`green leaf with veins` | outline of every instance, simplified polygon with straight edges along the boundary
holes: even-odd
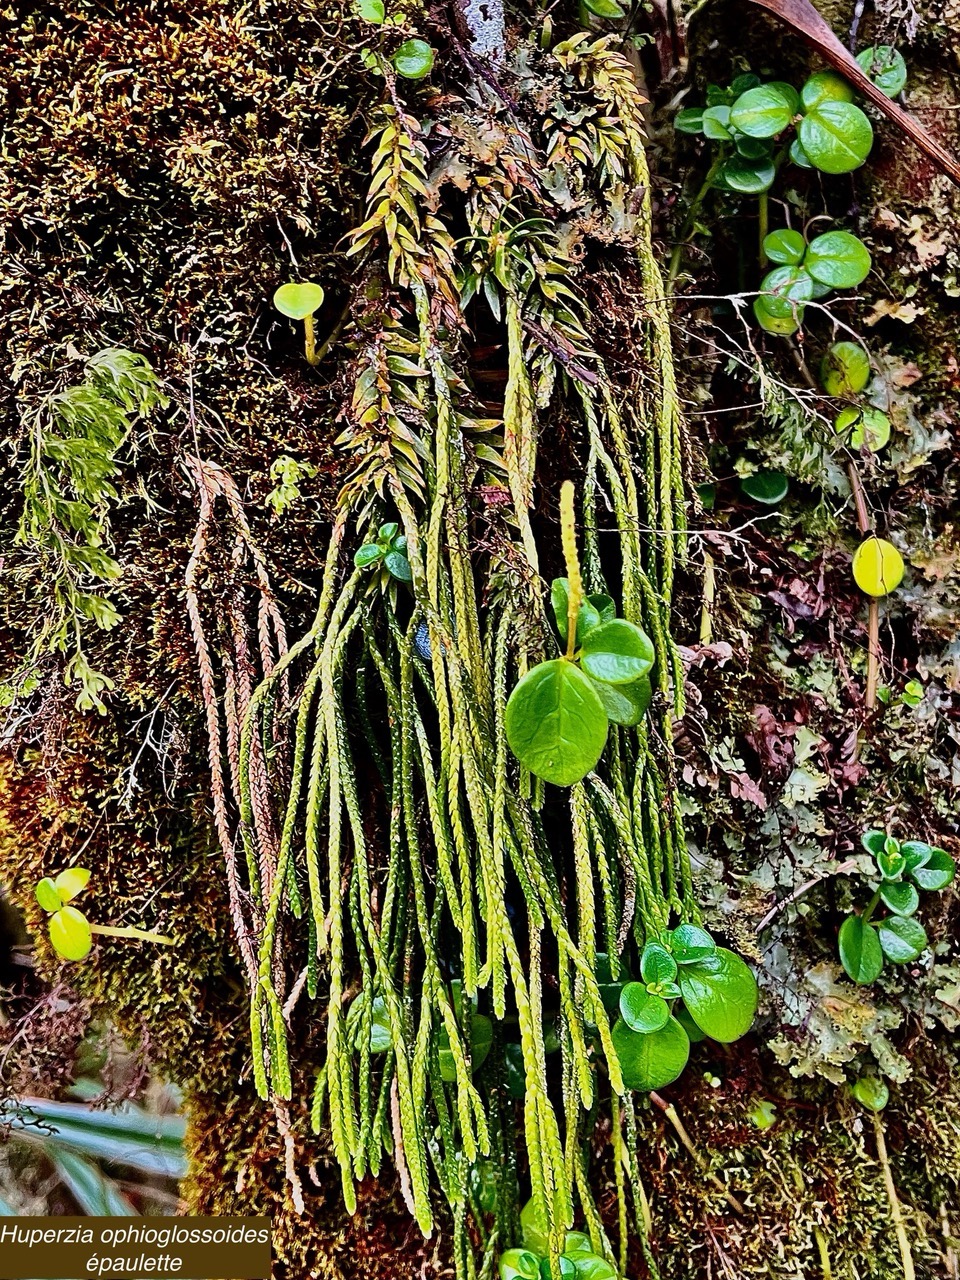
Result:
[[[536,776],[560,786],[569,786],[581,779],[597,765],[607,739],[608,721],[603,705],[589,677],[572,663],[562,658],[540,664],[527,673],[513,690],[506,707],[505,725],[508,744],[518,760]]]
[[[880,921],[877,926],[880,945],[886,958],[897,964],[908,963],[916,960],[928,944],[927,935],[922,925],[916,920],[910,917],[894,915]]]

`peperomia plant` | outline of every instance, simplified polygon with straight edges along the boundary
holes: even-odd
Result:
[[[769,233],[763,240],[762,247],[766,258],[777,265],[762,279],[759,294],[752,305],[760,327],[775,334],[789,335],[800,329],[806,303],[828,296],[835,289],[855,288],[865,279],[872,265],[870,254],[861,240],[849,232],[836,230],[821,234],[808,243],[798,231],[786,228]]]
[[[90,953],[93,933],[118,938],[128,938],[172,946],[173,939],[164,935],[148,932],[132,927],[116,927],[91,924],[80,910],[69,904],[86,888],[90,878],[90,871],[82,867],[72,867],[60,873],[54,878],[46,877],[38,882],[35,888],[35,897],[42,909],[48,913],[47,927],[51,945],[61,958],[72,961],[82,960]]]
[[[309,364],[316,365],[321,357],[317,355],[313,316],[322,304],[325,297],[323,287],[313,282],[290,282],[279,287],[274,293],[273,302],[277,310],[290,319],[303,321],[305,332],[305,355]]]
[[[399,533],[399,526],[395,521],[380,525],[376,540],[362,545],[354,555],[354,565],[360,569],[379,569],[381,585],[387,584],[392,579],[404,582],[412,582],[412,572],[407,553],[407,541],[405,536]]]
[[[619,1014],[612,1035],[627,1088],[644,1091],[662,1088],[679,1077],[687,1063],[691,1041],[706,1036],[723,1044],[737,1040],[751,1028],[758,1005],[758,989],[754,975],[742,959],[730,950],[717,946],[710,934],[698,925],[685,923],[645,944],[640,959],[640,981],[628,981],[619,988]]]
[[[849,977],[861,985],[871,984],[879,977],[886,959],[895,964],[909,963],[917,959],[929,943],[924,928],[914,917],[920,903],[919,890],[931,891],[942,890],[954,880],[957,865],[944,849],[919,841],[900,842],[879,830],[868,830],[862,837],[863,847],[873,856],[879,882],[863,913],[850,915],[842,924],[839,934],[839,952],[842,965]],[[881,903],[890,913],[876,921],[874,915]]]

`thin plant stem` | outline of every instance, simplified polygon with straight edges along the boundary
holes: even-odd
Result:
[[[910,1245],[905,1226],[902,1208],[897,1192],[888,1155],[881,1115],[875,1111],[872,1116],[876,1141],[878,1157],[882,1170],[886,1194],[890,1206],[891,1216],[898,1242],[903,1270],[903,1280],[915,1280],[915,1270]]]
[[[169,936],[147,931],[140,930],[134,927],[114,927],[91,924],[90,929],[92,933],[119,938],[128,938],[163,945],[174,945],[175,940]]]
[[[721,152],[714,160],[707,173],[703,183],[691,202],[677,242],[672,253],[666,283],[669,292],[680,269],[683,249],[687,241],[698,213],[726,157]]]

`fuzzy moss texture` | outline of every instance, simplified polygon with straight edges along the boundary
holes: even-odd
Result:
[[[99,944],[95,961],[66,974],[97,1016],[109,1016],[132,1042],[147,1039],[157,1068],[184,1086],[190,1107],[188,1203],[195,1212],[272,1213],[278,1276],[337,1278],[450,1274],[447,1238],[422,1242],[388,1174],[361,1187],[357,1215],[346,1217],[331,1153],[295,1103],[296,1158],[307,1202],[306,1221],[291,1206],[274,1118],[252,1091],[247,1001],[212,820],[200,684],[184,599],[184,573],[197,520],[196,492],[183,459],[198,450],[232,474],[293,634],[312,617],[340,467],[333,446],[347,385],[348,352],[311,374],[296,335],[267,305],[276,283],[294,276],[323,281],[327,294],[317,333],[332,332],[350,293],[352,267],[338,242],[363,220],[369,156],[360,147],[381,88],[355,56],[371,30],[335,3],[9,5],[2,16],[6,101],[2,347],[11,383],[6,410],[13,467],[24,411],[80,376],[83,357],[115,344],[147,355],[172,401],[128,445],[111,528],[122,570],[117,628],[88,636],[91,659],[118,684],[104,715],[78,713],[52,659],[11,740],[0,777],[0,882],[28,920],[44,975],[64,976],[46,945],[31,891],[36,880],[79,857],[94,869],[91,918],[174,933],[176,950]],[[923,972],[889,974],[866,994],[842,979],[834,954],[835,927],[850,900],[849,881],[829,874],[870,823],[937,839],[956,852],[958,551],[950,516],[956,473],[956,298],[960,245],[946,220],[959,203],[932,175],[924,185],[894,139],[884,141],[857,224],[884,265],[894,302],[924,307],[922,329],[887,309],[866,333],[896,395],[898,453],[872,489],[917,567],[896,606],[886,654],[890,687],[920,670],[930,687],[919,710],[895,700],[872,726],[869,749],[854,762],[843,746],[858,718],[863,641],[858,600],[845,579],[844,540],[853,540],[840,489],[821,503],[801,487],[831,472],[827,456],[777,402],[735,440],[788,473],[805,495],[770,527],[723,545],[713,636],[731,648],[704,655],[692,671],[693,707],[678,740],[699,893],[711,922],[763,963],[767,1020],[752,1043],[701,1050],[670,1095],[697,1155],[656,1107],[638,1110],[638,1152],[654,1254],[663,1276],[901,1277],[903,1271],[869,1117],[847,1098],[843,1081],[874,1060],[898,1083],[883,1122],[919,1277],[956,1280],[960,1173],[960,1074],[950,1036],[960,1021],[960,968],[951,939],[957,911],[946,895],[926,922],[937,952]],[[45,606],[43,566],[12,541],[20,510],[14,470],[0,495],[4,561],[2,677],[16,670]],[[604,258],[584,286],[610,326],[599,342],[627,350],[642,292],[634,272]],[[232,556],[234,526],[222,509],[203,579],[210,636],[223,640],[211,602],[246,590],[250,564]],[[947,4],[916,28],[922,104],[957,99],[956,72],[935,55],[956,20]],[[281,520],[270,515],[271,465],[288,455],[317,471]],[[606,1219],[616,1214],[609,1132],[596,1131],[594,1193]],[[823,874],[825,880],[756,942],[755,929],[774,899]],[[695,640],[699,586],[684,580],[680,643]],[[684,393],[695,406],[716,369],[693,363]],[[909,29],[912,10],[878,14],[879,34]],[[770,50],[770,27],[761,21],[745,43]],[[545,457],[544,487],[566,472],[557,456]],[[628,1275],[645,1276],[648,1264],[637,1240]],[[309,1036],[291,1047],[295,1059],[316,1060]],[[693,418],[695,452],[715,443]],[[569,446],[570,424],[557,421],[558,450]],[[850,216],[849,194],[831,212]]]

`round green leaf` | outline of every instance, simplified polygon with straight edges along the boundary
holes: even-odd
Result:
[[[730,950],[720,947],[712,956],[680,968],[678,979],[686,1007],[695,1021],[709,1037],[723,1043],[733,1042],[746,1033],[752,1026],[758,1005],[759,993],[755,977],[743,960]]]
[[[769,233],[763,240],[763,250],[769,260],[775,263],[791,266],[799,265],[803,259],[806,249],[806,243],[802,235],[793,229],[783,228]]]
[[[789,152],[790,159],[797,165],[804,168],[813,168],[812,163],[804,150],[799,138],[794,138],[790,145]]]
[[[891,911],[902,916],[912,916],[919,907],[919,894],[914,886],[906,882],[896,882],[884,881],[880,886],[880,895],[882,900]]]
[[[383,557],[383,549],[375,543],[369,543],[361,546],[354,555],[354,563],[356,567],[363,568],[368,567],[377,562]]]
[[[891,962],[896,964],[912,962],[918,958],[927,945],[927,936],[923,927],[917,920],[911,917],[893,915],[879,922],[877,928],[880,943],[883,953]]]
[[[603,705],[609,720],[613,723],[626,726],[635,726],[640,724],[652,700],[652,688],[648,677],[642,677],[631,685],[613,685],[601,680],[594,681],[594,687]]]
[[[761,84],[760,78],[755,74],[751,72],[738,75],[731,83],[729,87],[730,92],[735,98],[749,90]]]
[[[384,1053],[391,1049],[393,1044],[389,1018],[385,1001],[382,996],[376,996],[373,1001],[372,1009],[370,1039],[370,1053]]]
[[[376,25],[383,24],[385,17],[385,8],[382,0],[357,0],[356,8],[359,15],[363,20]]]
[[[728,105],[708,107],[703,113],[702,123],[704,135],[709,139],[715,141],[732,141],[733,135],[729,129],[731,109]]]
[[[851,1092],[855,1099],[870,1111],[879,1112],[886,1106],[889,1099],[889,1089],[885,1081],[873,1076],[864,1076],[856,1080],[851,1086]]]
[[[730,122],[737,130],[751,137],[771,137],[781,132],[790,124],[796,109],[791,97],[785,92],[785,86],[777,84],[765,84],[748,90],[736,99],[730,112]]]
[[[819,235],[810,243],[802,264],[815,279],[835,289],[852,288],[860,284],[867,276],[871,267],[871,256],[862,241],[847,231],[837,230]]]
[[[789,483],[787,479],[782,473],[773,471],[760,471],[741,478],[741,489],[746,496],[765,505],[776,505],[786,497],[789,489]]]
[[[626,984],[621,993],[619,1004],[621,1016],[631,1030],[644,1033],[656,1032],[665,1025],[670,1016],[670,1007],[661,996],[648,992],[643,984],[636,982]]]
[[[48,919],[48,927],[50,940],[57,954],[66,960],[79,961],[89,954],[92,944],[91,930],[85,916],[78,909],[68,906],[64,906]]]
[[[596,16],[608,20],[618,20],[625,16],[624,10],[616,0],[582,0],[586,9]]]
[[[800,95],[798,91],[793,85],[786,82],[777,80],[769,82],[766,87],[778,91],[789,105],[791,110],[791,117],[796,116],[800,112],[801,104]]]
[[[760,194],[768,190],[773,184],[776,174],[775,166],[771,160],[762,158],[755,160],[749,160],[739,155],[733,155],[723,165],[721,175],[726,185],[732,190],[742,194]]]
[[[623,619],[615,619],[591,629],[584,638],[580,653],[580,660],[584,670],[595,679],[618,685],[630,684],[647,675],[653,666],[655,655],[652,642],[641,628]]]
[[[933,848],[924,866],[916,865],[909,871],[912,877],[920,887],[926,890],[941,890],[952,882],[956,873],[956,865],[952,857],[944,850],[937,848]]]
[[[825,101],[853,102],[854,90],[848,81],[834,71],[820,71],[809,77],[801,89],[800,97],[803,110],[809,112]]]
[[[679,111],[674,119],[674,128],[681,132],[697,135],[703,133],[703,124],[704,108],[686,108]]]
[[[81,867],[72,867],[58,874],[54,882],[60,900],[64,903],[69,902],[85,889],[90,879],[91,873],[89,869]]]
[[[857,394],[864,389],[870,378],[870,362],[867,353],[860,345],[850,341],[842,341],[831,344],[823,358],[820,369],[821,381],[828,395],[836,397],[849,397]]]
[[[565,1236],[564,1255],[568,1256],[578,1253],[592,1253],[592,1246],[590,1238],[587,1234],[577,1231],[568,1231]]]
[[[703,928],[690,924],[682,924],[673,930],[671,937],[671,947],[673,956],[679,965],[691,963],[716,954],[716,944],[710,934]]]
[[[871,829],[863,833],[861,840],[861,844],[865,850],[875,856],[884,850],[885,843],[887,838],[884,831],[875,829]]]
[[[532,1198],[526,1202],[521,1211],[520,1219],[521,1233],[521,1242],[526,1249],[543,1256],[549,1252],[549,1228],[547,1219],[536,1199]]]
[[[606,713],[589,677],[572,663],[563,658],[538,665],[526,674],[513,691],[507,703],[505,725],[508,743],[517,759],[536,776],[560,786],[569,786],[583,778],[598,762],[606,743],[608,724]]]
[[[891,435],[891,425],[888,416],[880,410],[869,406],[860,407],[848,406],[841,410],[834,422],[834,427],[838,434],[844,435],[849,433],[849,443],[853,448],[862,449],[865,445],[871,452],[877,452],[888,443]]]
[[[875,981],[883,968],[883,954],[877,932],[873,925],[863,923],[862,916],[850,915],[842,924],[839,933],[839,954],[844,969],[851,979],[861,985],[867,985]]]
[[[756,318],[761,328],[768,332],[782,336],[788,336],[796,333],[801,326],[804,310],[804,306],[797,306],[795,315],[784,317],[775,316],[768,311],[767,306],[768,299],[763,295],[759,295],[753,301],[753,310]]]
[[[591,1252],[578,1252],[571,1256],[576,1269],[577,1280],[620,1280],[619,1274],[614,1266],[605,1259]]]
[[[667,949],[659,943],[649,941],[645,946],[641,955],[640,967],[644,983],[651,984],[673,981],[677,975],[677,962]]]
[[[801,120],[798,133],[805,154],[816,168],[830,174],[839,174],[851,171],[861,166],[869,155],[873,141],[873,131],[869,119],[859,107],[850,102],[825,98]]]
[[[389,551],[384,558],[384,563],[389,572],[395,579],[406,582],[412,582],[412,571],[409,561],[405,555],[398,551]]]
[[[926,865],[933,853],[933,847],[924,842],[916,841],[906,841],[901,844],[900,851],[904,858],[906,871],[911,874],[915,868]],[[884,834],[871,832],[871,836]]]
[[[906,860],[901,854],[898,844],[892,849],[886,848],[876,855],[876,863],[883,878],[887,881],[895,881],[899,879],[906,867]]]
[[[378,531],[378,539],[384,544],[389,545],[398,534],[400,525],[396,522],[388,522],[381,525]]]
[[[540,1280],[539,1258],[528,1249],[512,1248],[506,1251],[501,1255],[499,1266],[500,1280]]]
[[[671,1016],[660,1030],[647,1034],[635,1032],[620,1018],[612,1029],[613,1044],[619,1060],[625,1086],[630,1089],[646,1091],[662,1088],[677,1079],[686,1065],[689,1055],[689,1039],[678,1021]]]
[[[760,287],[766,313],[778,318],[792,318],[813,295],[813,282],[811,277],[803,266],[783,265],[775,268],[764,277]]]
[[[53,879],[45,878],[38,882],[35,888],[35,898],[43,910],[51,913],[59,911],[62,905],[62,900]]]
[[[274,293],[273,302],[276,309],[289,318],[296,320],[302,320],[316,312],[324,301],[324,290],[318,284],[310,282],[291,283],[280,286]]]
[[[592,594],[587,597],[587,602],[596,610],[599,615],[600,621],[605,622],[610,620],[616,617],[616,606],[612,598],[604,594]]]
[[[418,80],[427,76],[432,69],[435,55],[432,47],[418,37],[404,42],[393,55],[392,61],[397,74],[406,79]]]
[[[867,47],[857,55],[856,60],[869,79],[888,97],[895,98],[903,91],[908,77],[907,63],[897,49],[888,45]]]
[[[738,154],[748,160],[752,161],[765,160],[771,156],[774,144],[773,139],[753,138],[738,133],[735,137],[735,147]]]

